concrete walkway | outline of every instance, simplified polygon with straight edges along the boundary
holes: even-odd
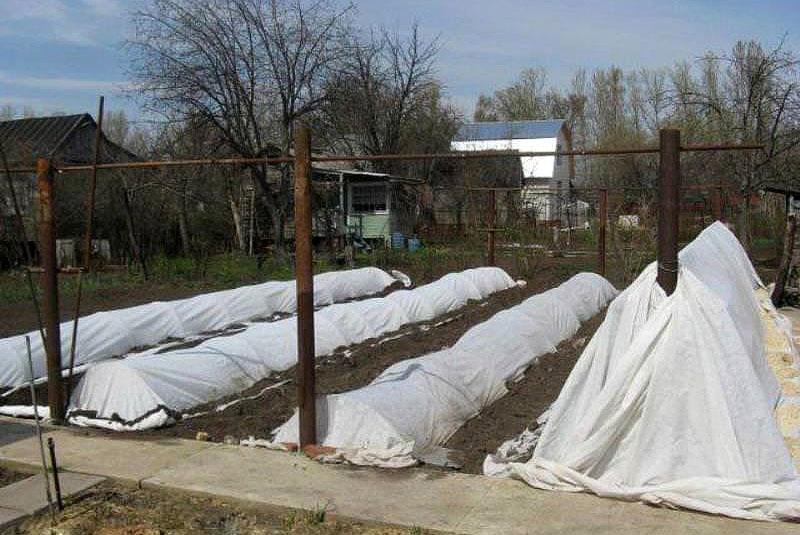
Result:
[[[55,439],[62,469],[137,483],[145,487],[210,495],[272,506],[307,509],[326,507],[329,512],[343,517],[468,534],[624,533],[673,535],[677,533],[714,534],[741,532],[757,534],[800,533],[800,528],[789,524],[749,522],[598,498],[590,495],[538,491],[516,481],[491,479],[481,476],[430,471],[419,469],[392,471],[323,465],[296,454],[176,439],[139,440],[91,436],[76,430],[49,428],[45,434]],[[37,466],[37,440],[22,433],[16,441],[0,446],[0,465]],[[4,436],[11,419],[0,418],[0,436]]]
[[[0,488],[0,530],[6,529],[19,523],[26,517],[37,513],[48,508],[48,504],[45,490],[44,475],[38,474]],[[63,499],[79,494],[100,483],[104,478],[90,475],[71,473],[61,473],[59,478],[61,491]],[[50,481],[53,502],[56,500],[52,480]]]

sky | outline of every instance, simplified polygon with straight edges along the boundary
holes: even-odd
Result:
[[[786,34],[789,47],[800,52],[800,12],[797,8],[798,0],[492,0],[355,0],[357,21],[362,27],[381,26],[402,32],[416,21],[425,36],[441,40],[438,73],[450,98],[469,117],[479,94],[489,93],[512,82],[524,67],[545,66],[553,86],[565,86],[577,68],[591,69],[615,64],[626,69],[666,67],[680,60],[693,60],[706,51],[727,51],[738,39],[757,39],[772,45]],[[106,95],[106,109],[123,109],[133,118],[142,118],[138,104],[127,89],[126,58],[121,42],[130,34],[129,11],[145,0],[0,0],[0,105],[9,104],[20,110],[27,105],[38,114],[95,112],[99,94]]]

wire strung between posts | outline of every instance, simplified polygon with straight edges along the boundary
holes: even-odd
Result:
[[[586,157],[591,156],[614,156],[659,154],[660,147],[645,147],[643,148],[578,150],[568,151],[481,151],[437,153],[364,155],[319,155],[310,157],[310,162],[350,162],[391,161],[437,160],[465,160],[469,159],[576,156]],[[294,159],[288,155],[278,157],[210,159],[162,160],[109,163],[97,165],[97,169],[133,169],[190,166],[219,165],[273,165],[293,163]],[[765,144],[707,144],[705,145],[692,145],[680,147],[680,152],[748,151],[753,150],[765,150]],[[60,168],[59,172],[91,171],[94,165],[73,165]],[[26,173],[36,171],[31,166],[11,169],[11,173]]]

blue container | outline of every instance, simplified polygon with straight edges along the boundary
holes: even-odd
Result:
[[[421,243],[420,239],[416,238],[408,238],[407,243],[408,249],[410,252],[414,252],[420,249],[421,245]]]
[[[394,232],[391,236],[391,247],[394,249],[401,249],[405,248],[405,236],[400,232]]]

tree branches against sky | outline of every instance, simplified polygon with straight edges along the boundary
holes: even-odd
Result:
[[[538,66],[546,68],[554,85],[565,84],[577,67],[596,68],[615,64],[627,69],[670,66],[677,61],[692,60],[706,52],[728,50],[738,39],[756,39],[771,44],[788,31],[788,47],[797,48],[800,36],[790,32],[800,24],[800,13],[792,0],[691,0],[666,2],[655,0],[574,0],[563,2],[536,0],[403,0],[357,0],[358,22],[365,26],[384,26],[391,30],[407,28],[416,20],[425,36],[440,36],[442,48],[437,71],[449,96],[469,115],[478,96],[509,84],[524,68]],[[94,110],[98,93],[106,93],[111,107],[125,107],[131,116],[138,115],[136,103],[123,100],[115,88],[124,83],[127,59],[118,46],[130,30],[128,11],[147,0],[0,0],[0,104],[29,105],[43,113],[51,111],[78,112]]]

